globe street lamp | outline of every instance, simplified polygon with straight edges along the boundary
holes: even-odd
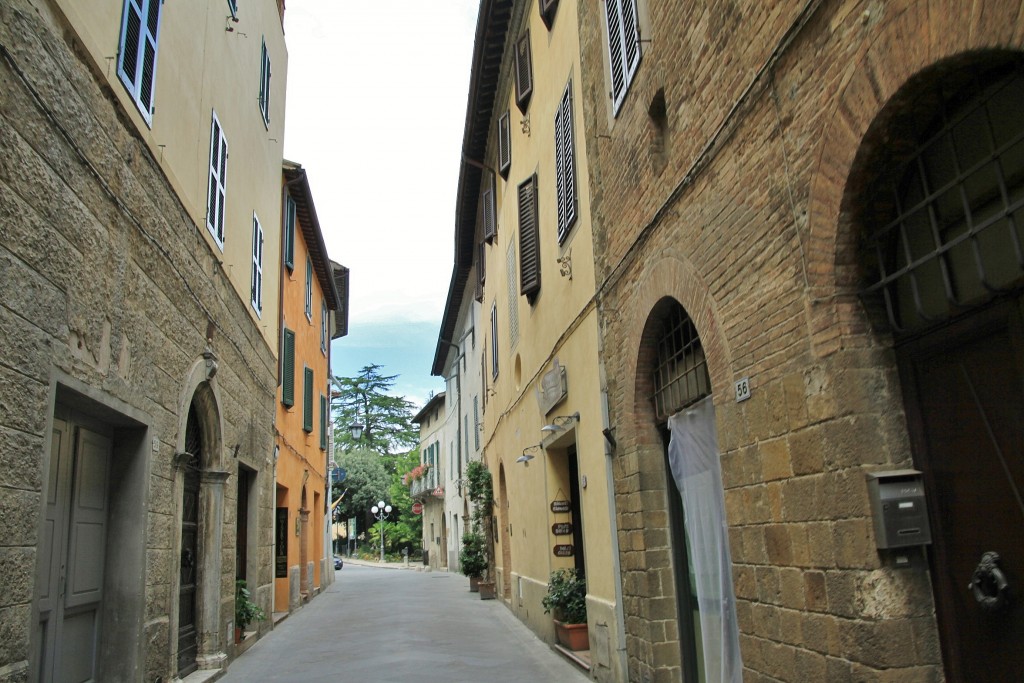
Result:
[[[371,512],[375,518],[380,522],[380,538],[381,542],[380,551],[380,561],[384,563],[384,521],[392,510],[392,506],[381,500],[375,505],[371,507]]]

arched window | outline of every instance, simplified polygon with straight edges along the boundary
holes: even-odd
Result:
[[[935,86],[919,94],[897,118],[873,167],[883,169],[863,194],[862,220],[868,231],[864,253],[868,285],[863,291],[870,301],[881,301],[892,329],[898,333],[914,332],[939,323],[1000,293],[1020,286],[1024,280],[1024,123],[1019,104],[1024,100],[1024,65],[1016,61],[984,69],[964,69],[934,80]]]
[[[656,365],[654,369],[654,390],[653,401],[657,418],[660,422],[685,407],[710,394],[710,382],[703,348],[693,322],[680,304],[672,299],[659,304],[653,315],[660,317],[661,328],[653,331],[657,346]]]

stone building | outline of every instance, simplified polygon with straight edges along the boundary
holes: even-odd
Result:
[[[1011,598],[1024,581],[1024,363],[1021,308],[1024,99],[1024,20],[1018,3],[903,0],[889,2],[661,3],[646,0],[580,3],[582,62],[579,83],[590,166],[597,286],[611,429],[629,681],[1016,681],[1024,663],[1024,606]],[[900,483],[890,510],[871,508],[871,472]],[[671,472],[675,440],[684,454],[713,455],[698,472]]]
[[[156,0],[13,0],[0,3],[0,331],[0,441],[0,556],[5,588],[0,604],[0,680],[204,680],[233,657],[235,579],[246,579],[258,603],[269,614],[273,587],[273,465],[279,271],[279,230],[269,229],[281,216],[281,149],[287,57],[282,26],[283,2],[160,2]]]

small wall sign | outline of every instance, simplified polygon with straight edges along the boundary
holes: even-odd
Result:
[[[554,556],[559,557],[572,557],[574,554],[574,546],[571,544],[559,544],[554,546],[553,551]]]
[[[569,512],[571,508],[571,504],[569,500],[556,500],[551,502],[551,511],[555,513],[562,513]]]
[[[735,382],[735,390],[736,402],[741,402],[751,398],[751,391],[750,382],[748,377],[745,377]]]
[[[552,533],[555,535],[570,535],[573,531],[573,527],[572,523],[566,522],[560,522],[552,525]]]

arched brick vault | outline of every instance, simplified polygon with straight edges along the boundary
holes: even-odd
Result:
[[[645,362],[650,356],[643,345],[651,340],[645,338],[651,313],[662,299],[670,296],[681,304],[695,325],[705,353],[713,395],[723,395],[730,380],[731,354],[719,327],[720,318],[714,301],[705,282],[693,264],[679,251],[665,249],[656,259],[645,262],[633,288],[636,294],[629,307],[628,314],[619,317],[619,324],[623,325],[623,348],[639,352],[627,354],[628,369],[625,376],[636,378],[635,387],[623,393],[627,415],[633,416],[633,429],[653,427],[653,408],[648,400],[653,391],[653,379],[649,371],[653,366]]]
[[[961,3],[944,0],[915,0],[885,5],[876,38],[851,60],[823,131],[819,154],[815,165],[808,204],[809,230],[807,259],[810,294],[816,301],[811,307],[813,343],[816,354],[825,355],[839,348],[842,331],[839,307],[825,303],[837,295],[852,294],[856,289],[856,239],[846,206],[854,179],[855,160],[870,127],[898,91],[916,74],[937,63],[970,52],[994,49],[1019,49],[1024,41],[1022,7],[994,6],[983,2]]]

